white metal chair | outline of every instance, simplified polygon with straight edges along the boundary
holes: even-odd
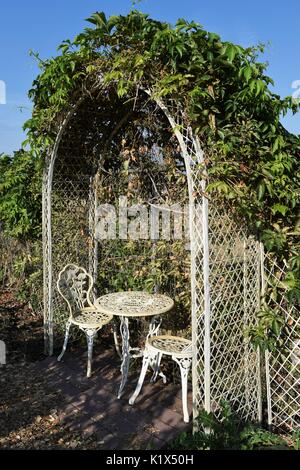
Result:
[[[96,309],[91,299],[91,293],[93,286],[93,278],[85,269],[74,264],[67,264],[59,274],[57,284],[57,288],[60,294],[67,303],[70,315],[66,324],[66,330],[64,343],[62,351],[58,358],[60,362],[66,350],[69,337],[69,333],[71,325],[75,325],[86,334],[87,339],[88,351],[87,377],[91,377],[93,345],[94,339],[97,333],[101,328],[112,320],[112,316],[107,314],[101,313]]]
[[[185,422],[189,422],[189,416],[187,402],[187,393],[188,375],[192,361],[192,345],[191,341],[184,338],[172,336],[163,335],[161,336],[154,336],[147,339],[144,352],[142,369],[140,375],[136,389],[129,401],[130,405],[133,405],[141,390],[149,365],[155,363],[154,369],[154,373],[150,382],[155,382],[159,372],[160,364],[163,354],[171,356],[174,361],[179,365],[181,373],[182,391],[182,400],[184,420]]]

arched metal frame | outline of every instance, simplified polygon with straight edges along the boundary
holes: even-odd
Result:
[[[194,418],[203,407],[207,412],[216,411],[221,400],[229,400],[244,419],[261,420],[261,395],[259,354],[253,350],[244,338],[243,330],[245,326],[252,326],[255,322],[255,313],[259,307],[260,277],[260,267],[259,248],[255,240],[249,237],[242,223],[237,224],[219,208],[214,208],[205,195],[206,181],[205,175],[204,154],[199,141],[185,121],[184,114],[174,101],[165,102],[152,96],[151,91],[146,91],[167,118],[176,136],[185,162],[189,197],[189,215],[191,254],[191,304],[193,359],[192,377],[193,385],[193,404]],[[54,282],[52,268],[52,188],[54,168],[60,143],[70,120],[87,95],[83,95],[67,113],[61,125],[52,150],[46,159],[43,181],[43,226],[45,350],[51,355],[53,351],[53,288]],[[89,200],[89,223],[92,230],[95,223],[95,209],[97,205],[97,197],[95,187],[97,181],[91,180]],[[94,278],[97,271],[97,244],[95,240],[90,247],[89,260],[89,268]],[[231,245],[237,246],[238,256],[233,260]],[[230,276],[235,266],[239,266],[233,282]],[[228,318],[224,320],[223,305],[226,305]],[[220,336],[220,331],[226,331],[227,337]],[[220,287],[220,282],[224,282],[224,289]],[[237,313],[236,304],[242,313]],[[242,284],[239,278],[239,273],[242,277]]]

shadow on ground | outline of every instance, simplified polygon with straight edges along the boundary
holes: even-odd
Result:
[[[15,300],[13,293],[5,291],[0,294],[0,339],[6,342],[8,354],[6,366],[0,366],[0,449],[143,449],[162,448],[171,440],[188,427],[182,420],[180,386],[171,383],[164,386],[160,381],[153,385],[146,381],[134,407],[128,406],[128,398],[134,389],[137,379],[137,372],[132,371],[123,397],[119,401],[116,395],[120,378],[120,361],[113,348],[104,341],[97,343],[94,351],[93,374],[90,379],[86,379],[86,352],[83,344],[73,345],[62,362],[58,363],[55,357],[47,358],[42,354],[43,346],[43,331],[41,319],[34,316],[27,306]],[[136,364],[135,369],[139,369],[140,364]]]

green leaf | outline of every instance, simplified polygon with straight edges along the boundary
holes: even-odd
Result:
[[[107,24],[107,21],[106,16],[104,12],[98,12],[96,13],[95,13],[89,18],[86,20],[89,22],[96,25],[102,26]]]
[[[250,83],[249,87],[251,92],[253,92],[256,87],[256,80],[251,80]]]
[[[282,147],[283,143],[283,140],[281,136],[277,136],[274,141],[273,143],[272,150],[273,153],[276,153],[277,150]]]
[[[276,336],[279,336],[281,331],[281,326],[279,322],[275,319],[274,319],[272,323],[272,329]]]
[[[275,215],[277,213],[279,213],[285,216],[287,212],[289,209],[290,208],[284,205],[280,204],[276,203],[278,204],[274,204],[271,208],[272,213]]]
[[[265,193],[265,191],[266,187],[264,182],[260,183],[257,190],[258,200],[261,201],[263,200]]]
[[[225,54],[230,62],[234,62],[233,61],[235,57],[237,52],[236,48],[233,44],[229,44],[226,49]]]
[[[251,66],[246,66],[243,70],[243,72],[244,76],[247,81],[248,83],[252,75],[252,70]]]

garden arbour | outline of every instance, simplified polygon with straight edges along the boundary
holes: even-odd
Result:
[[[244,48],[221,40],[218,35],[206,31],[198,24],[179,20],[174,27],[133,10],[129,15],[108,18],[102,13],[95,13],[89,20],[93,25],[71,41],[65,41],[60,47],[61,54],[47,61],[40,61],[42,71],[29,94],[35,105],[32,118],[26,125],[33,156],[38,160],[45,154],[43,185],[44,308],[46,349],[51,353],[58,326],[64,322],[65,312],[55,289],[56,274],[69,261],[84,265],[95,279],[99,293],[132,289],[166,292],[174,298],[176,309],[165,321],[164,328],[192,336],[194,349],[193,390],[195,416],[203,406],[209,412],[217,409],[222,399],[229,401],[242,418],[261,420],[261,403],[259,350],[250,345],[271,349],[266,356],[269,423],[294,427],[299,420],[298,389],[291,352],[298,339],[299,271],[297,209],[299,198],[299,138],[288,133],[279,122],[281,114],[298,108],[291,98],[282,99],[269,90],[271,79],[265,75],[265,65],[257,61],[258,48]],[[178,204],[189,207],[190,239],[188,245],[181,240],[98,240],[95,229],[98,204],[111,204],[117,207],[120,196],[126,196],[131,204],[166,205]],[[269,348],[289,329],[286,360],[282,358],[281,350]],[[269,309],[260,308],[262,287],[267,279],[270,284],[264,291]],[[15,200],[9,197],[7,206],[13,209],[6,219],[15,221]],[[276,306],[274,300],[273,280],[281,282]],[[268,252],[266,264],[258,240],[262,240]],[[283,405],[283,388],[293,408]],[[294,418],[289,418],[286,409],[292,409]],[[25,215],[32,213],[24,202]],[[275,270],[268,265],[273,262],[279,264]],[[16,228],[21,232],[24,227],[19,223]],[[288,370],[279,374],[289,362]],[[295,305],[290,307],[291,297]]]
[[[254,326],[259,305],[260,279],[260,254],[258,242],[248,234],[243,222],[232,210],[205,194],[207,180],[203,152],[199,140],[191,128],[184,109],[173,99],[163,100],[151,92],[139,89],[126,99],[118,97],[114,84],[106,85],[100,80],[98,86],[86,93],[65,113],[52,150],[46,160],[43,183],[44,304],[45,335],[47,351],[52,355],[56,326],[64,322],[66,313],[55,287],[55,281],[59,272],[66,263],[73,262],[83,265],[92,275],[98,287],[98,292],[136,288],[168,293],[177,300],[177,309],[171,317],[170,329],[179,329],[181,309],[186,311],[184,320],[185,334],[192,336],[194,353],[193,364],[193,402],[195,417],[202,407],[209,411],[216,411],[221,400],[228,400],[242,418],[260,421],[261,413],[259,353],[252,348],[245,336],[245,328]],[[153,204],[165,202],[188,202],[190,239],[188,249],[185,241],[106,241],[99,241],[96,236],[97,212],[99,202],[113,201],[125,192],[132,201],[144,201]],[[119,270],[124,271],[124,277],[119,279]],[[174,266],[178,266],[178,273],[174,273]]]

